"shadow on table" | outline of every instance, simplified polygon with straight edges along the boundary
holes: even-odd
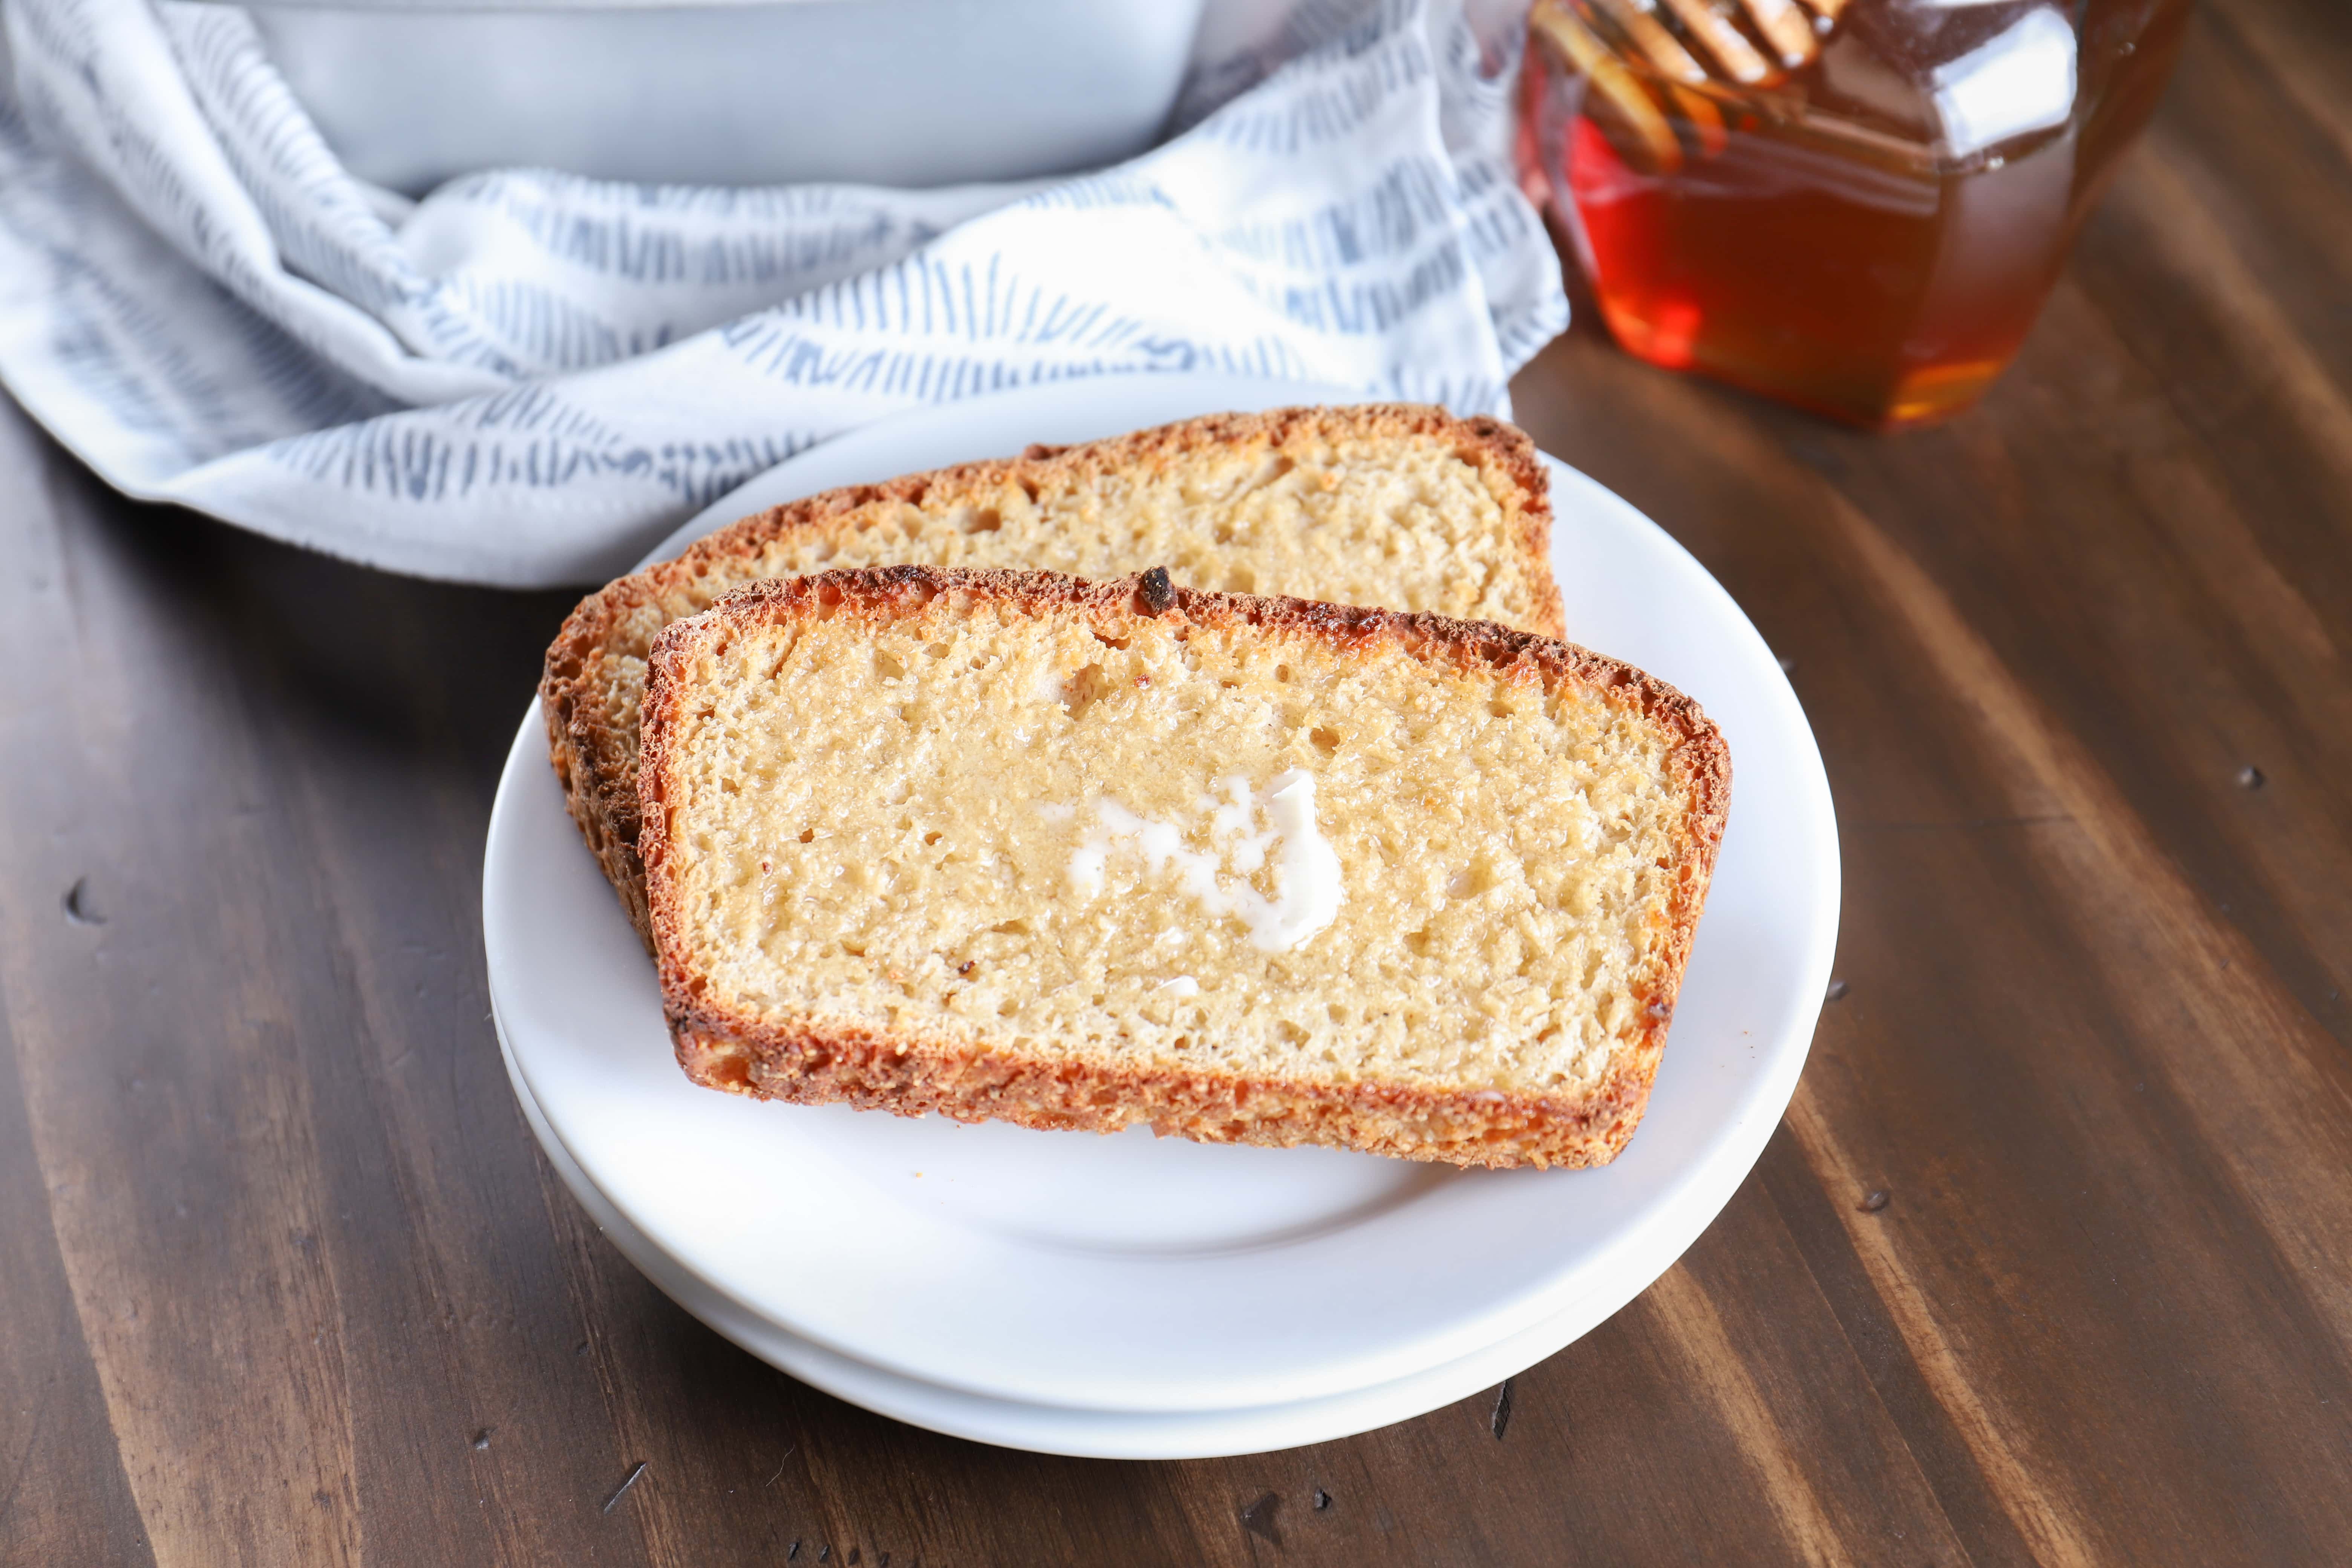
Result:
[[[276,542],[185,510],[125,501],[86,474],[78,474],[99,529],[151,603],[145,607],[195,655],[222,658],[244,689],[281,696],[305,711],[289,718],[321,724],[354,740],[404,749],[436,741],[454,745],[471,772],[495,775],[536,685],[544,650],[583,590],[509,591],[435,582],[387,574]]]

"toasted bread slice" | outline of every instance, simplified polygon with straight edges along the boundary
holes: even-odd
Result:
[[[1597,1164],[1622,1149],[1647,1101],[1726,817],[1730,764],[1721,736],[1689,699],[1635,669],[1560,641],[1445,617],[1181,590],[1162,571],[1103,584],[1050,574],[894,567],[753,584],[656,639],[645,711],[641,838],[665,1005],[681,1066],[699,1084],[760,1097],[1111,1131],[1135,1123],[1206,1142],[1326,1145],[1489,1167]]]
[[[1544,471],[1525,435],[1508,425],[1416,405],[1363,405],[1211,416],[1111,440],[828,492],[747,519],[698,542],[679,558],[619,580],[581,602],[549,650],[541,691],[551,756],[573,816],[642,934],[649,934],[637,841],[637,729],[646,650],[662,627],[746,582],[836,568],[901,563],[1048,569],[1099,579],[1162,565],[1191,587],[1292,593],[1311,598],[1452,615],[1558,636],[1561,611],[1549,565],[1550,516]]]

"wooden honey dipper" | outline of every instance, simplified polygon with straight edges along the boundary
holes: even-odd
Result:
[[[1804,0],[1810,13],[1792,0],[1739,0],[1738,10],[1706,0],[1537,0],[1529,17],[1533,34],[1549,41],[1616,111],[1662,172],[1680,167],[1684,152],[1667,113],[1624,60],[1636,57],[1659,77],[1672,112],[1692,127],[1704,151],[1719,151],[1726,134],[1720,110],[1702,87],[1767,87],[1810,62],[1820,50],[1820,36],[1835,24],[1847,0]],[[1742,12],[1763,44],[1759,48],[1733,19]]]

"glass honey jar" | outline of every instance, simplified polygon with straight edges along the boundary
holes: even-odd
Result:
[[[1537,0],[1519,149],[1522,177],[1571,240],[1608,327],[1625,349],[1658,365],[1699,373],[1864,426],[1895,430],[1951,415],[1975,403],[2017,351],[2054,280],[2074,232],[2123,150],[2150,115],[2181,42],[2189,0]]]

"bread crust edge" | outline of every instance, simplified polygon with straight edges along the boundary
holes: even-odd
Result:
[[[1137,1122],[1196,1141],[1286,1146],[1309,1142],[1404,1158],[1489,1167],[1606,1164],[1627,1144],[1647,1107],[1727,816],[1731,763],[1722,735],[1692,699],[1641,670],[1571,644],[1483,623],[1277,598],[1178,590],[1154,617],[1141,575],[1097,584],[1054,574],[896,566],[751,583],[660,634],[649,663],[639,784],[648,905],[667,1019],[680,1068],[699,1085],[756,1098],[1011,1121],[1030,1128],[1118,1131]],[[1032,611],[1073,610],[1101,622],[1175,617],[1213,628],[1240,624],[1347,645],[1384,638],[1429,661],[1536,678],[1546,690],[1573,681],[1632,706],[1678,733],[1672,760],[1691,804],[1675,835],[1663,936],[1633,982],[1643,1022],[1592,1089],[1572,1097],[1369,1085],[1339,1086],[1202,1071],[1116,1068],[1077,1058],[1048,1060],[919,1031],[895,1035],[813,1014],[778,1024],[737,1016],[708,1002],[668,937],[678,920],[665,864],[670,717],[679,691],[676,671],[711,640],[817,609],[896,620],[950,591],[1016,603]]]

